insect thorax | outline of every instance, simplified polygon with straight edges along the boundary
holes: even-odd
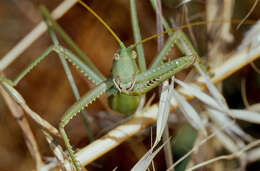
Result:
[[[112,72],[112,78],[116,87],[120,92],[123,91],[131,91],[132,87],[133,88],[135,81],[135,77],[138,71],[137,65],[135,61],[136,55],[137,54],[133,51],[126,48],[122,48],[118,53],[115,53],[113,61]]]

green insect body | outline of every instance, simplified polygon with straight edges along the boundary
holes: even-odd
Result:
[[[136,60],[136,52],[128,49],[124,47],[124,48],[120,49],[119,53],[115,53],[113,60],[112,68],[111,72],[111,76],[115,86],[119,92],[132,91],[130,90],[134,87],[135,81],[135,77],[138,73],[139,72],[138,67],[135,60]],[[139,104],[140,98],[140,96],[131,96],[120,93],[115,93],[117,94],[110,95],[108,101],[109,105],[112,109],[116,111],[127,115],[132,114],[135,112]]]
[[[80,167],[75,157],[70,144],[68,138],[64,129],[72,117],[76,115],[80,111],[89,104],[93,102],[94,100],[107,91],[110,92],[115,92],[112,96],[109,103],[112,108],[120,112],[125,112],[123,113],[129,114],[133,113],[136,109],[138,105],[139,101],[139,96],[146,93],[154,88],[164,81],[172,76],[176,73],[186,68],[191,66],[195,62],[197,58],[191,55],[191,56],[182,57],[163,64],[164,65],[159,65],[162,62],[166,55],[164,55],[158,63],[159,66],[151,68],[144,72],[139,72],[136,62],[135,62],[133,53],[131,48],[126,48],[123,46],[118,53],[114,54],[113,67],[109,79],[103,81],[84,95],[84,96],[67,110],[64,114],[59,125],[60,132],[64,139],[65,144],[73,161],[78,171]],[[72,59],[73,54],[69,53],[64,53],[64,56],[68,58],[72,63],[76,62],[79,64],[76,66],[81,66],[81,62],[75,59]],[[85,70],[85,74],[89,76],[93,71]],[[127,108],[122,108],[128,104],[132,105]],[[170,43],[169,45],[164,48],[170,49],[171,45]],[[120,103],[114,105],[119,99]]]
[[[195,57],[191,56],[184,57],[171,61],[160,66],[156,68],[152,68],[142,73],[139,72],[138,66],[135,61],[136,57],[136,53],[126,48],[124,48],[119,51],[119,53],[115,53],[113,61],[112,69],[110,79],[113,80],[114,86],[117,90],[116,95],[111,95],[109,99],[109,104],[112,109],[124,114],[130,114],[134,113],[139,103],[140,99],[140,95],[144,94],[160,84],[163,81],[167,79],[176,73],[192,65],[196,61]]]

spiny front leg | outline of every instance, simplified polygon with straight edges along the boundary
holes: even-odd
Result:
[[[111,80],[107,80],[107,81],[101,83],[81,97],[82,98],[78,101],[68,109],[61,119],[60,123],[59,124],[59,130],[62,137],[64,141],[66,147],[68,151],[74,165],[77,171],[80,171],[81,169],[80,164],[77,160],[72,149],[72,147],[69,142],[69,139],[66,133],[64,128],[73,117],[74,116],[81,110],[89,104],[91,103],[97,98],[113,86],[113,82]]]
[[[171,77],[175,74],[191,66],[196,62],[197,58],[194,56],[185,56],[171,61],[164,64],[158,67],[149,69],[149,70],[136,76],[136,81],[135,85],[131,91],[126,92],[122,92],[122,93],[130,95],[140,95],[146,93],[157,86],[162,82]]]

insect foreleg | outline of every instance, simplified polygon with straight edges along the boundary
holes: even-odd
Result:
[[[74,80],[73,76],[66,60],[64,56],[59,53],[58,55],[61,62],[64,70],[66,74],[68,80],[74,95],[75,99],[78,100],[80,99],[80,95],[76,84]],[[80,111],[81,117],[84,124],[86,128],[87,134],[88,132],[88,136],[91,142],[92,141],[94,140],[93,134],[89,125],[89,122],[87,118],[87,114],[86,114],[85,110],[81,110],[83,111]],[[47,25],[48,27],[48,31],[51,39],[55,46],[59,46],[60,44],[58,39],[55,33],[49,25]]]
[[[145,81],[149,81],[161,76],[161,75],[166,74],[171,71],[175,71],[176,73],[180,71],[188,66],[192,65],[195,61],[196,59],[197,58],[191,55],[190,56],[186,56],[178,58],[174,60],[172,60],[159,66],[155,68],[152,68],[143,73],[137,75],[136,78],[136,84],[141,83]]]
[[[147,71],[136,76],[136,83],[132,91],[127,94],[131,95],[138,95],[146,93],[157,86],[162,82],[171,77],[175,74],[181,71],[186,68],[191,67],[189,66],[193,65],[197,58],[193,56],[185,56],[187,57],[182,57],[175,60],[173,60],[162,65],[158,67],[147,70]]]
[[[107,81],[101,83],[97,86],[89,91],[83,96],[82,96],[80,100],[73,104],[65,113],[61,119],[59,126],[60,133],[68,150],[70,156],[77,171],[80,171],[80,165],[77,161],[71,146],[69,142],[69,139],[66,133],[64,128],[73,117],[74,116],[85,107],[89,104],[91,103],[97,98],[113,86],[113,82],[111,80],[107,80]]]

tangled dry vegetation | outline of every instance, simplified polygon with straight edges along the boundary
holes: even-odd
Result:
[[[211,0],[205,1],[173,1],[169,0],[157,1],[157,13],[155,13],[149,2],[138,0],[137,9],[142,37],[147,37],[163,30],[162,15],[166,18],[172,27],[193,23],[197,21],[208,21],[207,24],[187,27],[183,32],[188,36],[196,51],[210,68],[211,74],[210,78],[196,66],[197,71],[193,69],[186,70],[178,74],[168,82],[164,82],[162,86],[147,95],[144,107],[138,111],[136,115],[127,119],[109,110],[106,101],[106,97],[102,97],[87,108],[87,115],[94,138],[94,142],[86,130],[80,116],[75,117],[66,128],[78,159],[88,170],[112,170],[116,168],[120,170],[143,170],[150,165],[150,169],[159,170],[194,170],[200,168],[210,170],[259,170],[260,146],[259,134],[260,114],[259,95],[260,83],[258,58],[260,54],[259,42],[260,38],[259,11],[255,10],[259,6],[258,1]],[[2,96],[1,100],[0,137],[0,170],[43,170],[65,168],[71,165],[56,127],[62,115],[75,100],[63,69],[56,54],[51,54],[19,82],[15,89],[1,83],[0,91]],[[57,0],[48,2],[42,1],[26,0],[22,3],[17,0],[12,1],[4,0],[0,2],[0,57],[0,68],[2,76],[13,79],[51,44],[49,37],[45,32],[47,27],[42,22],[38,9],[39,5],[44,5],[51,11],[55,11],[53,15],[76,43],[88,56],[102,73],[108,77],[111,67],[113,54],[118,49],[118,45],[97,19],[74,0]],[[86,1],[94,11],[98,13],[127,45],[134,43],[132,35],[128,1],[91,1]],[[149,64],[167,37],[167,33],[163,36],[144,43],[144,47],[146,58]],[[81,95],[94,86],[71,66],[72,72]],[[168,56],[172,58],[181,56],[181,51],[175,46]],[[180,42],[184,44],[184,52],[188,54],[194,54],[188,45],[180,37]],[[238,25],[228,21],[234,19],[241,19],[248,17]],[[7,94],[15,93],[16,101]],[[253,24],[248,24],[248,20],[255,20]],[[42,128],[48,126],[48,131]],[[218,20],[223,22],[209,22]]]

